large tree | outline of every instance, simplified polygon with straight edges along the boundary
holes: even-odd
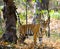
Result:
[[[6,30],[2,37],[3,41],[6,41],[16,43],[17,42],[16,29],[16,23],[17,19],[16,12],[16,6],[14,4],[13,0],[3,0],[4,4],[3,12],[3,16],[6,24],[5,27],[6,25]]]

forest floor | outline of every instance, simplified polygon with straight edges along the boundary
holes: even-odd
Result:
[[[35,49],[60,49],[60,20],[56,20],[56,19],[51,19],[51,23],[50,23],[50,31],[51,31],[51,33],[57,33],[55,34],[53,36],[51,35],[51,37],[49,38],[46,37],[46,36],[43,37],[42,45],[39,44],[39,41],[37,40],[37,44]],[[27,38],[24,42],[28,44],[20,44],[18,41],[17,44],[10,44],[6,42],[5,43],[1,41],[0,43],[0,49],[34,49],[34,43],[33,43],[33,38],[32,37]],[[56,34],[58,34],[56,35]],[[57,36],[58,35],[58,36]]]
[[[7,42],[5,43],[1,43],[0,41],[0,49],[34,49],[34,44],[32,39],[26,39],[25,43],[28,43],[26,44],[18,44],[20,43],[16,44],[8,44]],[[35,49],[60,49],[60,41],[56,40],[56,41],[51,40],[51,37],[50,39],[46,38],[43,38],[43,41],[41,46],[38,42]]]

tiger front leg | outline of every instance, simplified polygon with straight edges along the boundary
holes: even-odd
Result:
[[[42,44],[42,37],[39,37],[39,42],[41,46]]]
[[[21,43],[22,44],[26,44],[24,42],[26,38],[24,35],[20,35],[18,40],[18,44],[20,44]]]
[[[20,29],[21,32],[20,33],[18,42],[21,43],[26,44],[24,42],[26,38],[24,31],[24,30],[21,31]]]
[[[43,37],[42,32],[42,28],[40,28],[40,30],[38,34],[39,38],[39,42],[41,46],[42,44],[42,39]]]
[[[34,49],[37,49],[37,34],[38,33],[34,32]]]

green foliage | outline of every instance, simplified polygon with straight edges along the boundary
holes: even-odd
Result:
[[[33,2],[36,2],[36,0],[33,0]],[[42,2],[42,0],[39,0],[39,2]]]
[[[25,15],[26,14],[22,13],[19,15],[21,17],[19,18],[25,20]]]
[[[2,23],[5,21],[1,19],[1,14],[3,6],[0,6],[0,34],[1,36],[3,32],[4,32],[2,27]]]
[[[60,10],[56,11],[52,10],[49,12],[50,17],[54,19],[60,19]],[[45,14],[47,14],[47,10],[42,10],[40,11],[36,10],[36,13],[40,14],[39,13],[47,15]]]
[[[1,19],[0,19],[0,36],[3,32],[2,24],[3,20]]]
[[[1,26],[0,27],[0,36],[3,32]]]
[[[50,12],[50,17],[56,19],[60,19],[60,11],[56,11],[52,10]]]
[[[23,23],[24,25],[26,18],[26,17],[25,13],[20,13],[19,15],[21,23]]]
[[[58,1],[55,1],[55,5],[58,6]]]

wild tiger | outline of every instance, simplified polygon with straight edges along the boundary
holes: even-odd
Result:
[[[26,36],[27,29],[30,29],[32,31],[34,40],[34,44],[36,45],[36,41],[38,36],[43,37],[44,33],[46,30],[48,24],[48,20],[44,21],[42,24],[42,32],[43,33],[39,32],[41,30],[40,27],[41,29],[41,24],[30,24],[24,25],[20,25],[19,30],[19,32],[22,40],[23,42]]]

